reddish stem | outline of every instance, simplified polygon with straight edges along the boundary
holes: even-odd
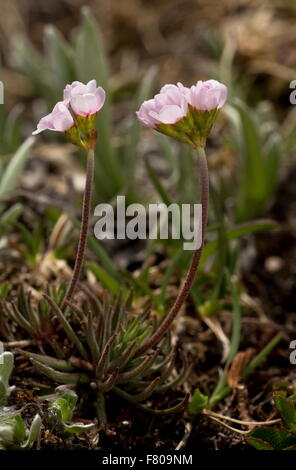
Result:
[[[83,266],[85,251],[87,240],[89,225],[90,214],[92,197],[92,193],[94,170],[94,150],[89,150],[88,154],[86,175],[86,179],[84,195],[83,201],[82,216],[80,232],[76,258],[72,277],[67,291],[64,298],[61,306],[61,310],[64,311],[67,305],[67,303],[71,301],[73,295],[80,278],[81,271]]]
[[[190,292],[199,263],[203,247],[206,227],[207,223],[209,192],[209,183],[207,159],[203,148],[199,147],[197,150],[199,155],[199,166],[201,189],[202,219],[202,240],[200,248],[196,249],[193,255],[192,260],[183,285],[179,292],[177,297],[171,309],[166,317],[156,331],[147,342],[142,345],[136,352],[136,355],[139,356],[157,344],[161,340],[168,330],[183,304],[186,300]]]

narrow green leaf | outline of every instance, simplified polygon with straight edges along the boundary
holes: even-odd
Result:
[[[112,277],[100,266],[96,263],[92,262],[86,262],[86,266],[95,276],[97,280],[101,283],[111,292],[116,295],[121,290],[123,286],[119,283],[118,284],[117,280]]]
[[[231,280],[228,275],[228,286],[230,287],[232,299],[233,323],[229,354],[225,365],[223,373],[210,399],[210,402],[214,403],[216,402],[216,398],[220,396],[221,392],[225,389],[227,381],[227,376],[228,370],[231,364],[239,349],[240,340],[241,332],[241,310],[239,300],[239,295],[238,286],[233,284]]]
[[[52,308],[64,330],[69,340],[74,344],[81,355],[85,360],[88,360],[88,356],[86,351],[82,343],[74,331],[72,327],[68,321],[65,315],[61,310],[57,304],[46,294],[42,294],[48,303]]]
[[[0,182],[0,198],[4,197],[12,191],[16,186],[20,175],[26,162],[29,152],[35,141],[34,137],[30,136],[27,139],[13,156],[5,170]]]
[[[296,146],[296,125],[293,126],[293,127],[288,134],[288,135],[285,136],[283,146],[284,144],[284,148],[283,151],[284,155],[289,154]]]
[[[75,80],[74,54],[70,46],[64,39],[58,29],[51,25],[47,25],[45,28],[44,40],[47,57],[51,75],[55,85],[57,96],[57,100],[62,100],[62,93],[65,86]]]
[[[268,142],[268,148],[266,149],[265,162],[264,161],[265,166],[266,178],[265,189],[266,193],[265,196],[267,200],[272,197],[277,186],[279,182],[280,170],[280,159],[282,152],[282,147],[280,139],[278,135],[272,134]]]
[[[41,55],[26,36],[22,35],[15,35],[13,38],[13,53],[17,67],[17,68],[29,78],[31,83],[39,95],[45,97],[47,101],[53,105],[56,101],[55,93],[53,93],[53,88],[52,77],[48,65]]]
[[[127,178],[129,189],[132,187],[135,182],[134,180],[135,176],[135,168],[138,152],[138,147],[140,134],[141,124],[137,118],[135,113],[143,102],[149,98],[152,92],[157,69],[153,66],[146,72],[144,78],[141,82],[138,90],[135,102],[135,109],[133,110],[133,114],[131,118],[131,125],[129,126],[127,135],[128,141],[127,145],[124,148],[124,153],[123,157],[125,162],[125,178]]]
[[[255,232],[272,229],[277,226],[276,222],[272,221],[259,220],[259,221],[243,224],[227,232],[226,235],[227,240],[234,240]],[[208,258],[215,253],[218,249],[218,238],[206,244],[203,249],[200,262],[200,266],[203,266]]]
[[[265,360],[267,356],[277,345],[282,339],[282,335],[278,334],[255,356],[249,364],[244,370],[242,377],[245,378],[259,365]]]
[[[20,203],[16,203],[4,212],[0,217],[0,238],[4,236],[11,228],[17,220],[23,211],[23,207]]]
[[[73,373],[69,373],[57,371],[52,368],[45,365],[34,359],[31,359],[32,364],[36,367],[37,370],[52,380],[58,383],[63,384],[69,384],[88,383],[91,379],[85,374]]]
[[[148,175],[151,182],[159,195],[164,203],[168,206],[172,203],[171,199],[164,187],[158,176],[156,172],[150,164],[149,160],[145,158],[145,164]]]
[[[19,349],[19,353],[23,356],[28,358],[29,359],[34,359],[43,364],[63,372],[71,372],[74,370],[72,366],[65,360],[40,354],[33,353],[28,351],[20,350]]]

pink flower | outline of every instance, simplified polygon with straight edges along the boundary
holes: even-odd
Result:
[[[179,120],[185,117],[187,112],[188,106],[186,98],[186,94],[189,93],[189,89],[185,87],[180,82],[176,85],[169,84],[164,86],[154,98],[144,102],[136,114],[139,120],[147,127],[155,128],[160,124],[174,124]]]
[[[75,81],[71,84],[66,86],[64,90],[64,103],[70,105],[75,114],[83,116],[88,116],[97,113],[101,109],[104,104],[105,100],[105,92],[102,87],[97,87],[96,80],[90,80],[86,85],[78,81]]]
[[[47,129],[60,132],[66,132],[74,125],[74,121],[72,116],[69,110],[64,102],[58,102],[53,109],[51,113],[41,119],[38,124],[36,130],[31,134],[35,135]]]
[[[227,97],[227,87],[215,80],[209,80],[207,81],[198,81],[196,85],[188,88],[179,83],[176,85],[169,84],[164,86],[154,98],[144,102],[136,114],[139,120],[146,126],[152,128],[177,140],[186,143],[192,147],[204,146],[220,108],[224,105]]]
[[[226,100],[227,96],[227,87],[221,83],[215,80],[209,80],[207,81],[198,81],[197,84],[192,86],[186,98],[189,104],[193,106],[196,110],[211,111],[215,109],[220,109],[224,104]]]

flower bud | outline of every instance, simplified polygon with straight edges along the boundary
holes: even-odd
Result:
[[[101,109],[104,104],[105,100],[105,92],[102,87],[97,87],[96,80],[90,80],[86,85],[78,81],[74,81],[72,84],[66,86],[64,90],[64,103],[71,106],[73,112],[77,115],[86,117],[97,113]]]
[[[87,150],[94,148],[96,144],[97,134],[95,119],[97,112],[103,107],[105,100],[105,92],[102,87],[97,87],[96,80],[91,80],[86,85],[77,81],[67,85],[64,90],[64,101],[56,104],[52,112],[41,119],[36,129],[33,133],[34,135],[46,130],[52,130],[64,133],[69,140],[74,144]]]

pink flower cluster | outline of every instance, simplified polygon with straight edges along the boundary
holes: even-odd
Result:
[[[219,109],[224,105],[227,97],[227,87],[214,79],[206,81],[199,81],[189,88],[180,83],[176,85],[166,84],[154,98],[143,102],[136,114],[140,122],[145,125],[193,147],[204,146]],[[51,113],[41,119],[33,134],[38,134],[46,129],[66,133],[71,142],[83,148],[94,148],[97,136],[95,125],[95,116],[105,103],[105,92],[102,87],[97,87],[96,80],[92,80],[85,84],[75,81],[64,88],[63,101],[58,102]]]
[[[72,110],[75,115],[87,117],[95,114],[103,107],[105,100],[105,92],[102,87],[97,87],[96,80],[91,80],[86,85],[78,81],[75,81],[71,84],[65,87],[64,92],[63,101],[57,103],[51,113],[41,119],[37,126],[37,128],[33,133],[33,135],[38,134],[46,129],[61,132],[65,132],[72,128],[75,124],[73,117],[70,110]]]
[[[137,114],[138,119],[146,126],[155,129],[160,124],[174,124],[187,115],[189,104],[197,111],[210,111],[220,109],[225,103],[227,96],[227,89],[225,85],[215,80],[209,80],[207,81],[198,81],[196,85],[191,86],[191,88],[186,87],[180,83],[173,85],[169,84],[164,86],[154,98],[146,101],[142,104]]]

